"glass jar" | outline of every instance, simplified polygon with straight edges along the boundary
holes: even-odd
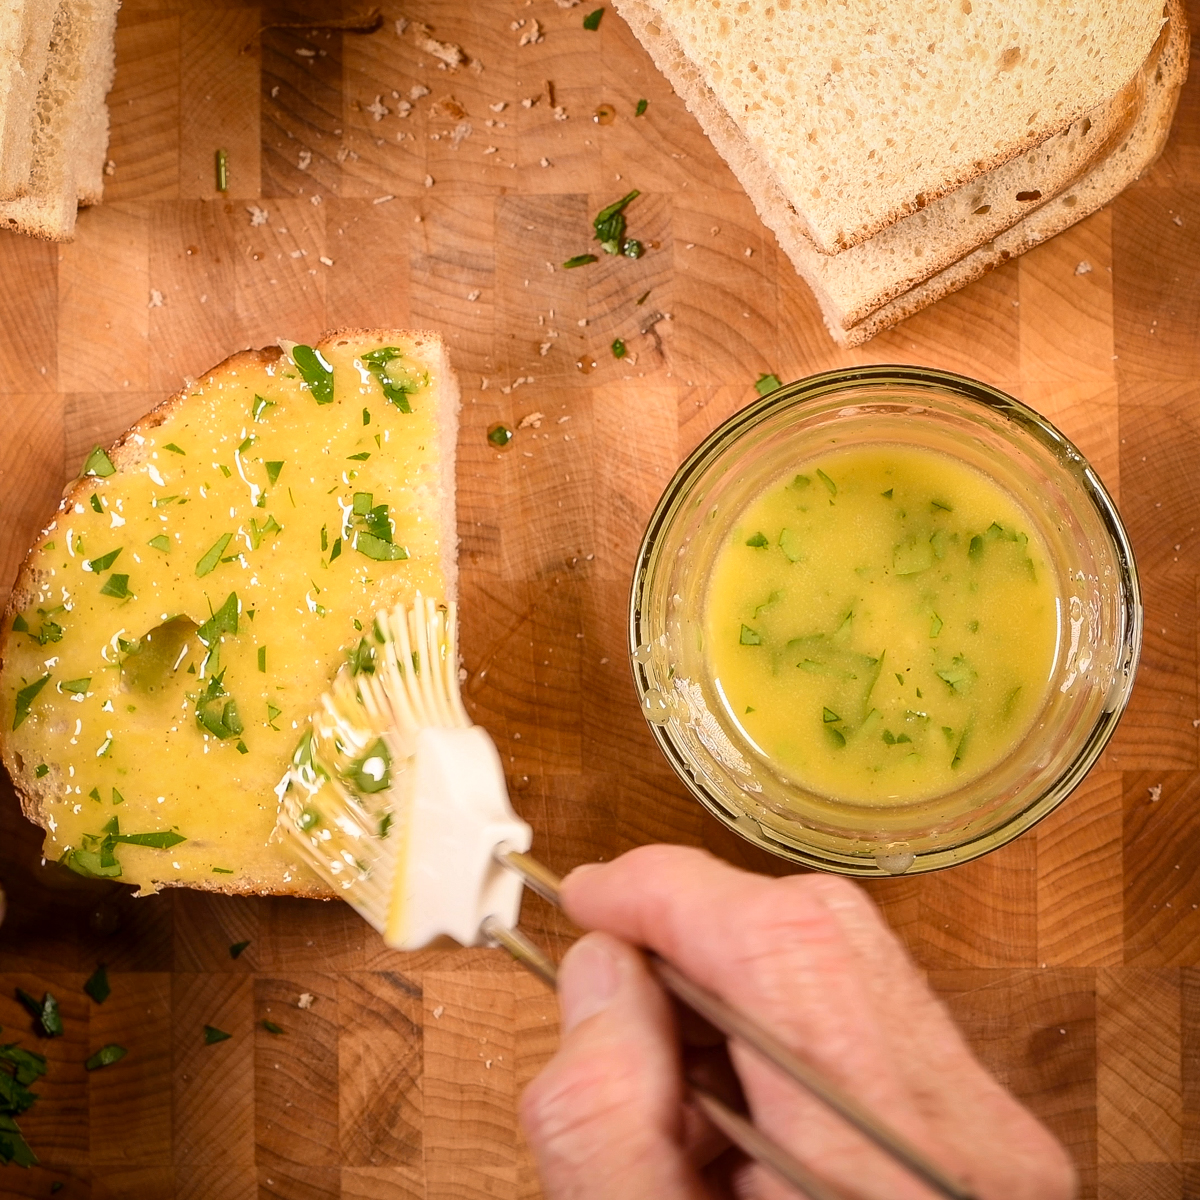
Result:
[[[1045,419],[1008,395],[977,381],[935,370],[881,366],[828,372],[782,387],[727,419],[690,454],[663,493],[642,541],[632,589],[629,632],[633,674],[644,713],[665,756],[694,796],[718,818],[759,847],[806,866],[860,877],[935,870],[973,859],[1010,841],[1054,809],[1082,779],[1107,744],[1128,701],[1140,655],[1143,613],[1133,552],[1111,497],[1078,449]],[[948,792],[915,802],[863,805],[809,791],[752,746],[716,696],[704,657],[701,632],[706,590],[717,550],[748,503],[807,461],[832,449],[874,444],[911,446],[939,452],[976,469],[1016,500],[1040,534],[1058,574],[1060,648],[1042,709],[1032,726],[1001,762]]]

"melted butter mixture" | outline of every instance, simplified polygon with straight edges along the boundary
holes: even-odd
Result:
[[[332,371],[332,396],[316,359],[317,383],[311,387],[288,358],[199,383],[161,425],[132,437],[139,464],[109,475],[109,460],[94,454],[82,498],[48,530],[38,554],[36,599],[18,616],[9,639],[0,717],[26,769],[57,795],[45,807],[45,855],[81,870],[152,888],[159,882],[219,884],[227,872],[262,888],[322,886],[272,835],[277,809],[275,794],[309,715],[342,660],[371,632],[375,612],[416,594],[445,594],[439,511],[441,456],[435,402],[440,382],[418,347],[402,344],[373,367],[338,345],[322,351]]]
[[[845,802],[869,804],[907,803],[941,795],[990,769],[1018,745],[1043,707],[1055,663],[1060,621],[1059,582],[1038,532],[1018,503],[984,475],[935,451],[895,446],[838,450],[803,464],[799,473],[766,489],[740,516],[713,564],[704,611],[704,646],[711,675],[729,716],[752,746],[805,787]]]

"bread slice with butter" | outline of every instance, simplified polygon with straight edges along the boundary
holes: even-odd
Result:
[[[28,817],[46,829],[45,855],[85,874],[116,878],[149,891],[174,884],[229,892],[328,895],[328,889],[273,837],[280,784],[308,716],[342,661],[373,635],[374,614],[421,593],[453,598],[456,587],[454,468],[459,388],[437,335],[391,330],[339,330],[310,347],[293,345],[235,354],[142,419],[106,453],[97,448],[20,569],[0,633],[0,749]]]

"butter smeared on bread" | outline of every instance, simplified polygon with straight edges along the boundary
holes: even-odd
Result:
[[[303,723],[341,661],[372,633],[374,614],[418,592],[453,597],[456,582],[453,490],[458,388],[439,338],[427,333],[347,330],[328,335],[312,349],[248,351],[235,355],[145,417],[107,454],[95,453],[22,567],[4,619],[0,655],[0,748],[28,816],[46,829],[45,856],[149,889],[174,884],[242,892],[325,894],[325,887],[271,838],[277,804],[273,790],[286,770]]]

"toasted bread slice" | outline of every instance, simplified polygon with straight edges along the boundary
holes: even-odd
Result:
[[[54,17],[48,63],[37,92],[28,188],[19,198],[0,202],[0,226],[50,240],[69,240],[73,235],[78,203],[94,203],[102,192],[103,166],[107,145],[107,113],[104,100],[113,78],[114,33],[119,0],[61,0]]]
[[[867,239],[906,215],[1038,145],[1113,97],[1144,61],[1162,25],[1162,0],[1080,0],[1069,6],[1031,0],[951,0],[937,4],[827,4],[820,0],[795,0],[752,6],[738,0],[614,0],[616,6],[668,76],[663,47],[673,47],[692,67],[697,79],[746,144],[745,165],[733,167],[752,194],[778,188],[817,250],[831,255]]]
[[[247,351],[234,355],[143,418],[106,454],[96,450],[20,569],[0,633],[0,751],[29,818],[46,829],[45,854],[83,873],[117,878],[148,891],[173,884],[231,892],[327,895],[329,890],[273,839],[277,786],[287,770],[305,722],[344,657],[372,635],[375,612],[422,593],[451,598],[455,591],[454,459],[459,391],[438,336],[394,330],[342,330],[327,335],[312,349]]]
[[[1155,65],[1147,71],[1147,96],[1143,111],[1130,133],[1104,160],[1070,188],[1001,235],[900,296],[849,329],[829,324],[836,341],[848,346],[859,345],[989,271],[1046,240],[1104,206],[1154,164],[1166,143],[1182,86],[1188,73],[1190,35],[1182,0],[1169,0],[1167,35]]]

